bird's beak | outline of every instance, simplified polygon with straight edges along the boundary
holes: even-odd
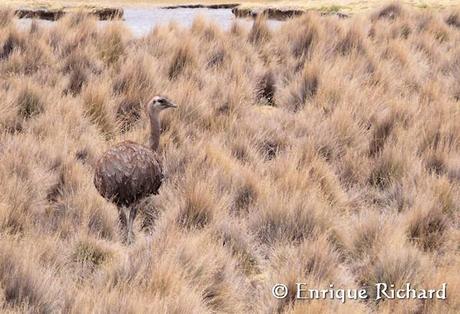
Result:
[[[177,108],[177,105],[174,103],[170,102],[168,106],[170,108]]]

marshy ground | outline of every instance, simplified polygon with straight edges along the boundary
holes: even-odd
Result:
[[[271,30],[262,17],[249,29],[236,23],[227,30],[198,18],[188,30],[174,23],[156,28],[144,37],[136,38],[118,21],[97,28],[95,19],[81,14],[69,15],[47,28],[35,22],[25,29],[17,26],[10,11],[0,12],[0,306],[2,311],[40,313],[64,312],[133,313],[457,313],[460,309],[459,244],[460,162],[460,12],[422,10],[392,5],[347,19],[310,13]],[[164,115],[160,149],[166,177],[159,195],[145,200],[141,205],[134,246],[121,245],[116,208],[98,194],[92,183],[95,161],[109,146],[126,139],[146,144],[148,133],[142,104],[155,94],[165,94],[181,107]],[[448,283],[448,300],[403,300],[358,302],[278,300],[271,296],[272,284],[280,282],[292,287],[299,281],[314,287],[358,288],[382,281],[400,286],[408,282],[419,288],[436,288]]]

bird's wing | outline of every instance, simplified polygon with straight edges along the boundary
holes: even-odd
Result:
[[[155,153],[146,147],[132,142],[124,142],[112,148],[105,153],[98,163],[95,174],[94,183],[99,192],[106,198],[115,200],[118,203],[128,203],[157,192],[162,182],[162,169]]]
[[[132,170],[132,176],[131,185],[138,187],[142,187],[141,189],[143,194],[146,195],[157,192],[161,184],[162,169],[160,164],[155,153],[146,148],[137,150],[133,156],[133,162],[136,166]]]

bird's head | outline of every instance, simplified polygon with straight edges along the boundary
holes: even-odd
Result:
[[[171,108],[177,108],[177,105],[171,101],[171,100],[166,97],[162,96],[155,96],[148,102],[146,108],[148,113],[149,112],[154,111],[159,112],[166,109]]]

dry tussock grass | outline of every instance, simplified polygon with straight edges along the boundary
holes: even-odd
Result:
[[[228,32],[199,18],[188,31],[173,24],[158,27],[145,37],[135,40],[120,23],[99,29],[92,18],[81,15],[67,16],[48,29],[33,23],[30,29],[17,29],[10,13],[2,12],[0,39],[0,233],[0,290],[2,311],[131,313],[144,312],[197,313],[220,312],[232,313],[381,312],[455,313],[460,309],[458,266],[460,186],[460,48],[459,12],[431,13],[390,5],[371,15],[344,20],[310,14],[285,23],[278,31],[269,28],[261,16],[250,30],[235,24]],[[160,153],[167,177],[159,195],[143,201],[141,218],[136,222],[137,244],[127,247],[120,245],[116,209],[98,195],[92,184],[93,167],[99,155],[112,144],[126,139],[147,142],[146,118],[141,105],[154,94],[168,94],[181,108],[164,116]],[[356,302],[276,300],[269,294],[273,282],[284,282],[293,287],[299,281],[326,288],[330,283],[349,288],[380,282],[403,284],[407,281],[426,289],[447,281],[450,294],[448,301]]]

